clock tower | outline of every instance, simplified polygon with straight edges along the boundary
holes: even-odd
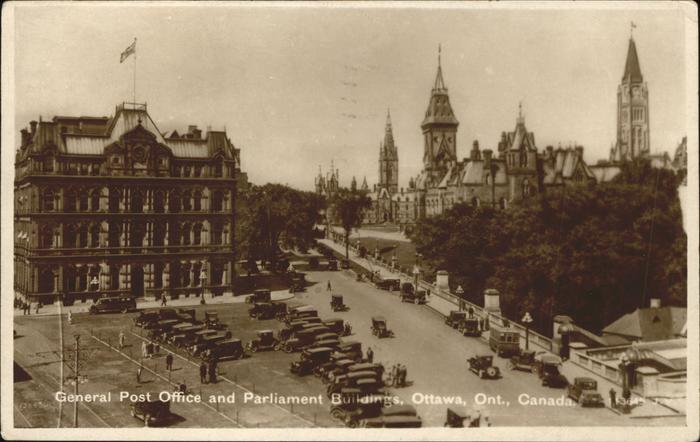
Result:
[[[617,94],[617,138],[615,147],[611,151],[611,161],[616,162],[624,161],[648,155],[650,150],[649,131],[649,101],[647,85],[643,80],[634,39],[630,37],[624,73]]]
[[[456,136],[459,123],[456,118],[451,107],[447,88],[444,83],[441,66],[441,49],[439,49],[438,60],[438,68],[425,117],[421,125],[424,138],[424,170],[433,184],[445,174],[451,163],[457,162],[456,149]]]

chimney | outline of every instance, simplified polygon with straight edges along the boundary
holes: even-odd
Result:
[[[660,308],[661,306],[661,302],[660,298],[651,298],[650,301],[650,308]]]
[[[471,151],[470,158],[472,161],[476,161],[481,159],[481,154],[479,148],[479,144],[478,140],[474,140],[473,145],[473,147]]]
[[[37,121],[33,120],[31,122],[30,120],[31,133],[32,135],[36,133],[37,123],[38,125]]]
[[[198,129],[197,125],[189,125],[188,128],[188,138],[202,139],[201,138],[201,134],[202,130]]]
[[[581,159],[583,158],[583,150],[584,150],[583,146],[576,146],[575,149],[577,153],[578,158]]]
[[[25,146],[29,143],[30,135],[27,129],[25,128],[24,128],[20,131],[21,133],[21,146]]]

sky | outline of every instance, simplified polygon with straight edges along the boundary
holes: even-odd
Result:
[[[635,22],[634,37],[650,99],[650,150],[671,153],[686,133],[686,53],[687,11],[667,2],[592,10],[557,2],[540,9],[513,9],[513,4],[444,5],[320,5],[180,4],[15,4],[15,134],[33,119],[65,115],[111,116],[118,102],[133,100],[133,77],[136,72],[136,102],[147,102],[149,113],[161,131],[184,130],[191,124],[225,130],[241,152],[242,166],[253,183],[277,182],[311,190],[320,165],[326,172],[332,160],[340,172],[341,184],[348,185],[352,176],[377,183],[379,144],[383,137],[386,113],[390,107],[399,160],[399,178],[401,187],[420,171],[423,151],[421,125],[437,70],[438,46],[442,47],[442,68],[452,107],[459,121],[457,157],[466,157],[475,138],[482,148],[495,148],[502,132],[514,129],[520,101],[528,129],[534,132],[537,146],[583,144],[588,164],[607,157],[616,132],[616,93],[623,71],[630,35],[630,21]],[[136,55],[119,64],[119,55],[137,37]]]

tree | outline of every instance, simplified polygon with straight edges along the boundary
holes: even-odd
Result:
[[[287,186],[276,184],[267,184],[263,186],[252,186],[244,196],[246,203],[243,210],[239,215],[240,237],[239,248],[241,254],[251,259],[265,258],[272,263],[272,268],[275,269],[280,251],[280,245],[289,248],[297,248],[303,251],[313,244],[316,224],[320,219],[319,214],[323,204],[323,199],[314,193],[300,191]]]
[[[331,202],[333,208],[333,212],[344,230],[345,246],[345,250],[346,259],[349,259],[349,239],[352,229],[360,226],[363,218],[363,212],[371,207],[371,200],[364,191],[344,189],[340,188],[335,194]]]

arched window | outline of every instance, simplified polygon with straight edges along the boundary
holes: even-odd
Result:
[[[120,210],[120,203],[121,195],[118,190],[114,188],[109,188],[109,213],[118,213]]]
[[[161,222],[155,222],[153,228],[153,246],[164,246],[165,232],[165,224]]]
[[[182,263],[180,267],[180,271],[182,284],[180,285],[183,287],[188,287],[190,284],[190,270],[191,264],[188,262],[184,263]]]
[[[117,222],[110,220],[108,230],[109,228],[108,235],[108,246],[111,248],[115,248],[120,247],[120,228]]]
[[[54,231],[53,227],[49,226],[45,226],[40,230],[39,243],[39,248],[54,248]]]
[[[185,190],[182,194],[182,208],[184,212],[188,212],[192,210],[191,197],[191,193],[189,190]]]
[[[78,241],[77,247],[81,247],[83,248],[87,247],[88,243],[88,228],[87,224],[81,224],[79,228],[78,229]]]
[[[202,193],[199,189],[194,192],[194,210],[197,211],[201,211],[202,209]]]
[[[181,234],[181,242],[180,240],[181,245],[190,245],[190,238],[191,226],[189,223],[185,223],[182,227],[180,234]]]
[[[95,212],[100,210],[100,202],[101,190],[99,189],[94,189],[91,193],[90,198],[91,211]]]
[[[100,228],[101,230],[100,224],[93,224],[90,228],[90,241],[91,247],[100,247]]]
[[[76,207],[77,193],[74,189],[70,189],[65,193],[64,200],[64,212],[76,212]]]
[[[77,226],[69,224],[65,226],[64,225],[63,246],[65,248],[73,248],[77,247]]]
[[[88,207],[89,201],[89,194],[86,189],[82,189],[79,193],[78,198],[78,210],[82,212],[84,212],[88,211],[89,205]]]
[[[55,194],[53,190],[49,189],[48,189],[44,191],[43,196],[43,211],[46,212],[50,212],[55,210]]]
[[[181,201],[179,193],[177,190],[172,190],[169,195],[169,211],[172,213],[176,213],[180,212],[181,208]]]
[[[165,213],[165,192],[161,190],[156,190],[153,195],[153,207],[155,213]]]
[[[143,213],[143,209],[144,201],[143,194],[140,190],[136,189],[131,189],[131,204],[130,211],[133,213]]]
[[[132,247],[141,247],[143,244],[143,240],[145,233],[145,227],[142,222],[135,222],[131,224],[130,244],[128,244]],[[138,251],[135,253],[139,253]]]
[[[219,212],[223,210],[223,192],[219,190],[217,190],[212,193],[211,200],[211,211],[214,212]]]
[[[214,177],[222,177],[223,175],[223,159],[219,158],[216,162],[214,166]]]
[[[222,244],[223,236],[223,227],[220,222],[216,222],[211,225],[211,229],[210,242],[211,244],[218,245]]]
[[[193,232],[193,244],[195,245],[199,245],[201,244],[202,236],[202,231],[203,227],[202,224],[198,223],[194,225]]]

